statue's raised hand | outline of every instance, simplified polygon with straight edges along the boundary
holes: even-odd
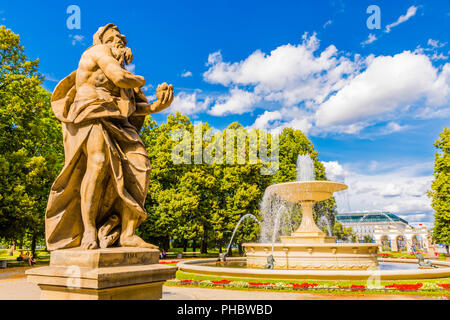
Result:
[[[165,83],[158,85],[156,94],[157,100],[153,108],[153,112],[158,112],[163,110],[169,107],[173,101],[174,98],[173,85],[169,85]]]

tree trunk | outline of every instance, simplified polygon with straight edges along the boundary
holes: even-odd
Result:
[[[170,238],[168,235],[165,239],[163,248],[166,252],[169,251],[170,247]]]
[[[219,253],[222,253],[222,246],[220,243],[219,248]]]
[[[35,253],[36,247],[37,234],[33,234],[32,238],[31,247],[31,253],[33,257],[36,257]]]
[[[192,251],[195,252],[196,250],[196,241],[194,238],[192,241]]]
[[[242,255],[243,253],[243,249],[242,244],[239,243],[238,245],[239,255]]]
[[[202,254],[208,253],[207,250],[207,233],[206,228],[205,228],[203,237],[201,245],[201,253],[204,253]]]
[[[187,252],[187,239],[183,239],[183,252]]]

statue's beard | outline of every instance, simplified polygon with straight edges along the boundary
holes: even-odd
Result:
[[[114,58],[119,61],[119,62],[123,68],[126,65],[128,65],[132,62],[133,58],[132,50],[130,48],[126,47],[118,48],[120,47],[113,47],[111,50],[112,53]]]

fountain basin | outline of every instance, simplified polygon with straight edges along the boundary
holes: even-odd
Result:
[[[396,270],[380,270],[377,268],[369,270],[278,270],[256,269],[252,268],[218,267],[209,266],[209,264],[216,262],[216,259],[198,259],[182,261],[176,264],[180,271],[190,274],[228,278],[237,278],[283,280],[379,280],[400,280],[433,279],[445,278],[450,277],[450,262],[432,260],[432,262],[440,267],[433,269],[416,269],[400,268]],[[407,264],[417,264],[417,259],[408,259],[408,261],[393,261],[396,259],[380,259],[380,261],[398,264],[399,266]],[[227,258],[227,261],[246,263],[246,258]]]
[[[272,252],[272,244],[266,243],[246,243],[242,245],[245,247],[247,259],[247,266],[250,268],[264,268],[267,263],[268,255],[273,254],[275,260],[274,269],[311,270],[365,270],[378,267],[377,255],[378,251],[378,244],[338,243],[274,243]]]
[[[287,201],[292,202],[315,201],[315,202],[325,200],[330,198],[334,192],[340,191],[344,190],[348,188],[345,184],[337,182],[327,181],[295,181],[289,182],[276,184],[269,186],[267,190],[275,193],[283,199]]]

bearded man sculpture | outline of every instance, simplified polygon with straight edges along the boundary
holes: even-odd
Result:
[[[55,89],[51,99],[52,109],[62,125],[65,154],[65,165],[51,188],[45,219],[47,249],[52,250],[79,247],[86,249],[106,248],[112,246],[151,248],[158,248],[147,243],[135,234],[135,229],[147,218],[144,204],[149,185],[150,165],[145,147],[139,135],[146,115],[164,110],[170,106],[174,97],[172,85],[163,84],[157,87],[157,100],[152,103],[148,102],[141,88],[145,85],[145,79],[127,71],[124,65],[132,63],[132,50],[126,47],[126,39],[115,25],[109,24],[95,32],[92,46],[83,53],[77,70],[61,81]]]

